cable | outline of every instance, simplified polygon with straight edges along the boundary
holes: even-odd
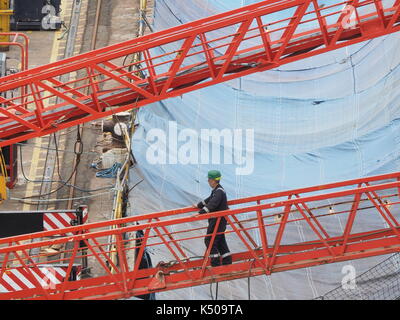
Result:
[[[216,282],[215,299],[212,291],[212,283],[214,282],[211,282],[210,285],[210,295],[212,300],[218,300],[219,284],[220,283]]]
[[[62,21],[61,24],[65,29],[62,35],[58,38],[57,39],[57,40],[61,40],[65,38],[64,37],[68,34],[70,30],[69,26],[66,25],[64,21]]]
[[[212,271],[212,268],[210,268],[211,275],[212,281],[210,283],[210,287],[209,287],[211,299],[214,300],[218,300],[219,284],[218,282],[215,282],[216,284],[216,292],[215,299],[212,291],[212,284],[214,283],[215,279],[214,280],[214,275]],[[198,257],[200,258],[204,258],[203,255],[202,257]]]
[[[48,196],[57,192],[66,186],[66,185],[73,177],[75,173],[76,172],[81,159],[80,160],[83,150],[83,144],[81,138],[79,127],[79,125],[78,124],[77,136],[74,148],[74,152],[76,156],[76,162],[73,170],[69,178],[64,182],[59,182],[63,185],[54,190],[45,194],[34,195],[21,198],[23,199],[42,198],[40,197]],[[54,136],[54,140],[56,148],[57,151],[58,147],[55,135]],[[56,150],[57,154],[57,160],[58,158],[58,153]],[[77,146],[79,146],[79,149],[77,149]],[[20,151],[20,157],[22,153]],[[21,160],[22,162],[22,157]]]
[[[96,189],[93,189],[87,190],[71,184],[69,184],[65,181],[55,180],[35,180],[31,179],[26,175],[25,170],[22,164],[22,151],[20,147],[20,154],[21,168],[21,172],[25,180],[31,183],[62,183],[66,186],[74,188],[82,192],[89,193],[104,190],[113,188],[114,186],[112,185]]]
[[[64,182],[66,181],[54,180],[34,180],[27,177],[24,169],[22,165],[21,166],[21,172],[25,180],[31,183],[60,183],[65,184],[65,186],[71,187],[81,192],[88,193],[110,189],[111,189],[115,186],[111,185],[105,187],[94,189],[89,189],[91,190],[81,188],[77,186]]]
[[[256,260],[254,259],[253,259],[249,269],[248,280],[248,300],[251,300],[251,289],[250,282],[251,276],[251,272],[253,265]]]
[[[56,151],[56,155],[57,171],[58,175],[60,179],[60,181],[63,181],[63,179],[60,172],[61,167],[60,165],[59,156],[58,147],[57,138],[55,133],[53,133],[54,143]]]
[[[212,271],[212,268],[209,269],[209,270],[211,274],[211,280],[209,288],[210,292],[211,299],[214,300],[215,300],[214,297],[212,290],[212,284],[214,281],[214,275]],[[203,256],[202,258],[204,258]],[[208,268],[207,266],[206,268]]]
[[[28,145],[20,143],[15,143],[12,145],[17,145],[23,147],[21,146],[32,148],[40,149],[44,150],[44,149],[52,151],[56,151],[56,149],[54,148],[49,148],[40,146],[32,145]],[[60,149],[57,151],[64,153],[75,153],[75,151],[71,150],[60,150]],[[83,152],[82,155],[98,155],[98,153],[94,152]]]
[[[144,12],[142,12],[141,15],[142,18],[145,23],[145,24],[149,29],[151,33],[154,33],[154,30],[151,25],[146,16]]]
[[[128,196],[130,192],[137,186],[145,180],[143,179],[137,183],[127,191],[127,194]]]

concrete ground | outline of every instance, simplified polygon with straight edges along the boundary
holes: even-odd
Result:
[[[112,1],[104,1],[101,14],[96,49],[136,37],[139,0],[114,0]],[[26,179],[39,181],[42,177],[48,137],[29,140],[22,148],[22,160],[18,172],[18,180],[14,189],[10,190],[10,197],[19,199],[39,193],[40,183],[31,182]],[[85,146],[76,185],[84,189],[96,189],[115,184],[113,179],[100,179],[95,177],[96,170],[89,169],[91,163],[99,158],[104,147],[110,144],[105,140],[99,129],[93,124],[87,124],[84,130],[84,142]],[[64,53],[66,36],[61,40],[56,40],[64,34],[62,30],[58,32],[37,31],[25,33],[30,37],[29,60],[29,69],[61,59]],[[91,222],[103,220],[110,217],[112,206],[112,193],[110,196],[86,201],[90,206],[89,211],[95,213],[89,216]],[[90,49],[93,28],[89,23],[84,26],[79,44],[77,46],[76,54],[86,52]],[[7,200],[2,203],[0,211],[15,210],[36,210],[36,206],[22,203],[14,200]],[[19,52],[16,48],[12,48],[8,54],[8,67],[15,68],[20,67]],[[95,1],[90,1],[87,11],[81,19],[85,23],[95,16]],[[73,153],[66,152],[63,158],[64,168],[62,172],[67,178]],[[73,0],[64,0],[64,19],[68,25],[69,11]],[[60,149],[73,151],[73,142],[67,140],[64,146],[60,146]],[[76,192],[75,197],[84,196],[82,192]],[[57,196],[65,196],[65,193],[58,193]],[[58,185],[53,185],[54,190]],[[64,207],[60,204],[56,207]],[[21,169],[25,172],[24,176]]]
[[[22,147],[22,164],[19,157],[19,163],[17,183],[14,189],[10,190],[10,196],[13,198],[22,198],[28,195],[26,193],[32,194],[38,190],[39,184],[28,182],[24,177],[22,173],[22,168],[28,180],[36,180],[40,179],[39,169],[44,165],[44,155],[43,149],[48,138],[44,138],[39,141],[36,139],[30,140]],[[28,31],[26,33],[30,40],[29,45],[29,69],[46,64],[56,60],[61,49],[55,43],[59,41],[57,39],[63,32],[46,31]],[[18,201],[10,200],[5,200],[0,206],[0,211],[15,210],[29,210],[33,208]],[[21,69],[19,49],[12,48],[7,54],[7,67],[12,68]],[[20,146],[18,147],[18,154],[21,150]]]

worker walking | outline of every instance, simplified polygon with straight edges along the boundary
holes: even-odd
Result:
[[[227,210],[228,208],[226,192],[220,184],[221,174],[219,171],[213,170],[208,173],[208,182],[212,190],[211,194],[209,197],[197,204],[197,208],[200,209],[199,214],[204,214],[212,212]],[[226,241],[224,233],[226,229],[227,221],[225,217],[221,217],[218,227],[217,232],[223,234],[217,234],[215,238],[210,252],[211,266],[227,265],[232,263],[232,257]],[[207,235],[205,238],[205,244],[208,249],[217,223],[218,218],[210,218],[208,221]]]

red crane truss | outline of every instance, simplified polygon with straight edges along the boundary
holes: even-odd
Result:
[[[193,208],[186,208],[137,216],[111,221],[100,222],[62,229],[0,239],[0,279],[8,272],[27,270],[24,275],[33,284],[33,288],[0,294],[0,299],[117,299],[235,279],[251,277],[313,266],[381,255],[400,251],[400,225],[395,213],[399,210],[400,172],[384,175],[240,199],[229,202],[230,210],[201,215],[193,215]],[[210,267],[209,254],[211,249],[195,249],[202,247],[207,221],[210,217],[216,217],[218,224],[221,217],[225,217],[229,225],[225,232],[228,242],[238,244],[237,251],[232,252],[233,264]],[[67,265],[64,281],[51,288],[43,287],[32,274],[36,272],[41,278],[41,267],[47,265],[49,260],[56,264]],[[93,278],[71,281],[69,276],[74,264],[85,257],[99,269]],[[167,262],[159,262],[156,267],[140,270],[140,262],[146,250],[151,250]],[[308,230],[309,239],[304,242],[297,242],[290,238],[292,228],[297,228],[299,223]],[[29,256],[29,251],[62,244],[65,249],[58,260],[45,250],[35,250],[39,255]],[[364,215],[375,215],[377,223],[367,228],[363,220]],[[337,216],[345,222],[344,231],[340,232],[337,227]],[[117,253],[119,262],[116,266],[110,257],[113,253]],[[211,236],[211,247],[216,235],[215,231]],[[25,243],[34,239],[33,243]]]
[[[0,102],[8,107],[0,109],[0,147],[55,132],[62,129],[131,109],[136,108],[240,77],[274,68],[278,66],[395,32],[400,30],[400,0],[395,0],[389,8],[387,2],[379,0],[333,0],[330,5],[322,6],[315,0],[268,0],[241,8],[100,49],[3,78],[0,87],[0,93],[13,90],[14,98],[0,98]],[[136,63],[126,63],[126,57],[139,52],[143,58]],[[72,74],[71,81],[63,82],[62,75]]]

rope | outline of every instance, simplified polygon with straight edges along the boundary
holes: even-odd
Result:
[[[122,166],[122,164],[120,163],[115,163],[111,168],[102,170],[96,173],[96,177],[101,178],[116,178],[119,170]]]
[[[74,152],[76,156],[76,163],[74,168],[69,178],[65,181],[59,181],[62,185],[54,190],[45,194],[34,195],[26,197],[21,198],[23,199],[27,199],[38,198],[51,195],[57,192],[66,186],[71,179],[73,178],[74,174],[78,168],[81,158],[81,156],[83,152],[83,145],[79,129],[78,127],[76,140],[74,148]],[[58,170],[59,172],[59,162],[58,145],[55,133],[54,135],[54,141],[56,150],[56,154]],[[20,148],[20,158],[22,170],[23,172],[22,159],[22,154],[21,145]],[[27,178],[23,171],[24,178],[27,179]],[[42,182],[44,182],[43,179]]]

